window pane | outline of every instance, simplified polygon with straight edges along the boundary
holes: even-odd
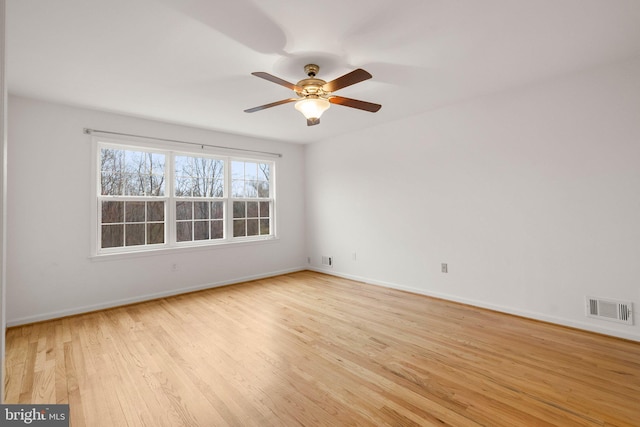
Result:
[[[176,202],[176,219],[179,220],[190,220],[193,218],[192,213],[192,202]]]
[[[122,150],[103,148],[100,155],[101,187],[101,195],[122,195],[123,187],[124,151]]]
[[[260,219],[260,235],[269,235],[270,233],[270,220],[268,219]]]
[[[154,223],[152,224],[147,224],[147,244],[160,244],[164,243],[164,223]]]
[[[192,179],[192,196],[195,197],[201,197],[205,196],[205,182],[195,177],[193,178]]]
[[[175,172],[176,176],[175,180],[176,196],[181,197],[187,196],[200,197],[222,197],[223,193],[224,177],[224,161],[217,159],[201,157],[181,156],[175,156]]]
[[[192,157],[184,156],[178,156],[178,155],[174,157],[175,171],[176,176],[190,176],[189,170],[191,163]]]
[[[271,168],[269,164],[263,163],[233,161],[232,164],[232,197],[269,197],[270,192],[269,183]]]
[[[259,234],[258,223],[258,219],[248,219],[247,222],[247,235],[250,236],[254,236]]]
[[[245,181],[245,197],[257,197],[258,192],[257,188],[258,186],[258,182],[256,181]]]
[[[125,150],[124,177],[125,175],[125,194],[134,195],[164,195],[164,176],[165,154],[142,152]]]
[[[154,153],[150,153],[150,172],[155,175],[164,176],[165,158],[165,154]]]
[[[121,173],[123,168],[124,156],[124,150],[115,149],[109,148],[102,148],[100,156],[101,156],[101,171],[112,171],[115,173]]]
[[[265,181],[269,181],[270,177],[270,165],[268,164],[259,164],[258,167],[259,170],[258,175],[258,180]]]
[[[123,191],[124,195],[132,195],[136,196],[140,195],[144,195],[144,188],[141,188],[141,182],[140,178],[137,174],[131,173],[123,173],[123,183],[124,187]]]
[[[259,207],[260,211],[260,215],[259,216],[263,218],[271,216],[269,215],[270,209],[270,203],[268,202],[260,202]]]
[[[153,195],[160,196],[164,195],[164,169],[166,156],[164,154],[139,151],[104,148],[100,150],[101,186],[101,195]]]
[[[192,180],[190,177],[177,177],[175,183],[175,197],[186,197],[191,196]]]
[[[136,222],[145,222],[145,202],[125,202],[125,220],[127,223]]]
[[[165,202],[161,201],[148,202],[140,201],[102,201],[101,248],[129,246],[136,246],[148,244],[161,244],[165,242],[164,216]],[[160,223],[149,224],[148,221],[156,221]],[[116,225],[114,223],[125,223]]]
[[[223,222],[224,221],[218,220],[213,220],[215,221],[211,221],[211,239],[221,239],[224,237]]]
[[[208,202],[194,202],[194,218],[197,219],[209,219],[209,207],[210,203]]]
[[[244,181],[242,180],[234,180],[232,183],[232,196],[235,197],[244,197],[245,192],[244,187]]]
[[[112,172],[101,172],[101,195],[122,195],[123,190],[123,186],[122,175]]]
[[[125,150],[124,157],[125,155],[125,171],[140,171],[144,172],[144,168],[143,166],[145,161],[143,152]]]
[[[194,189],[194,196],[203,197],[208,197],[210,192],[211,192],[212,182],[211,180],[200,177],[193,178],[196,182]]]
[[[232,161],[232,179],[234,180],[238,179],[239,180],[244,180],[244,162],[238,161]]]
[[[257,180],[258,176],[258,171],[257,164],[255,163],[246,162],[244,167],[245,171],[244,178],[246,180]]]
[[[164,196],[165,191],[164,184],[164,175],[151,175],[150,180],[150,195],[155,196]]]
[[[258,217],[258,202],[246,202],[247,210],[247,215],[246,213],[247,218],[254,218]]]
[[[185,241],[192,241],[192,227],[191,229],[192,222],[188,221],[189,222],[177,222],[176,226],[177,242]]]
[[[263,182],[258,182],[258,197],[265,198],[269,197],[269,183],[267,182],[261,181]]]
[[[224,202],[211,202],[211,218],[214,219],[223,219],[224,217]]]
[[[199,182],[195,178],[191,177],[184,177],[181,181],[180,185],[184,186],[182,187],[183,196],[189,196],[187,197],[196,196],[194,197],[200,196]]]
[[[194,224],[194,240],[204,240],[209,239],[209,221],[195,221]]]
[[[223,171],[224,162],[221,160],[209,158],[196,157],[194,161],[194,165],[195,165],[193,176],[197,177],[204,180],[211,181],[215,179],[221,179],[223,176],[224,169]]]
[[[147,221],[164,221],[164,202],[147,202]]]
[[[124,222],[124,202],[112,201],[102,201],[102,223],[113,223]]]
[[[246,234],[246,221],[244,220],[234,220],[233,228],[234,230],[234,237],[238,237],[247,235]]]
[[[237,202],[233,202],[233,217],[236,218],[245,218],[245,202],[239,202],[235,201]]]
[[[103,225],[101,228],[101,248],[119,247],[123,246],[124,226],[120,224],[121,225]]]
[[[130,246],[141,245],[145,244],[145,224],[126,224],[125,226],[126,242],[126,246]]]
[[[224,183],[222,180],[218,179],[219,180],[214,180],[213,185],[213,192],[212,196],[215,197],[223,197],[224,195]]]
[[[135,175],[135,179],[137,190],[136,195],[151,195],[151,175],[144,174],[144,175],[139,174]]]

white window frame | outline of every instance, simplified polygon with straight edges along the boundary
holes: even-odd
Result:
[[[276,223],[276,180],[277,160],[257,156],[236,156],[223,151],[198,147],[192,150],[171,144],[153,143],[146,141],[124,140],[110,138],[92,137],[92,176],[93,182],[91,234],[91,252],[94,257],[127,254],[142,254],[159,251],[201,248],[223,247],[227,245],[270,241],[278,239]],[[101,175],[100,164],[102,148],[109,148],[165,154],[165,196],[101,196]],[[165,232],[164,243],[158,244],[101,248],[101,204],[102,200],[125,201],[149,201],[156,200],[165,202]],[[175,197],[175,178],[174,161],[176,156],[187,156],[212,158],[224,161],[224,186],[223,197]],[[211,201],[224,201],[224,236],[220,239],[215,239],[177,242],[176,211],[176,201]],[[232,180],[231,173],[231,164],[234,161],[265,163],[270,165],[269,198],[233,198],[231,191]],[[245,200],[269,203],[270,235],[233,237],[233,201]]]

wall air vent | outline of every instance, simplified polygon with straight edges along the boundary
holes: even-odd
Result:
[[[586,315],[590,317],[613,321],[630,325],[633,325],[633,306],[632,302],[617,301],[592,297],[586,297]]]

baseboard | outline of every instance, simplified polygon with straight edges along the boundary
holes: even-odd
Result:
[[[142,295],[135,297],[110,301],[103,303],[40,314],[35,316],[28,316],[7,321],[7,327],[12,327],[17,326],[76,315],[143,302],[187,293],[256,280],[307,270],[307,266],[288,269],[254,275],[246,276],[223,281],[209,283],[190,287],[175,289],[168,291]]]
[[[640,342],[640,335],[611,329],[586,323],[524,310],[519,310],[508,307],[486,303],[486,302],[468,299],[453,295],[435,292],[431,292],[411,287],[399,285],[395,283],[382,281],[354,275],[337,272],[333,269],[319,268],[309,266],[305,269],[317,272],[378,286],[400,290],[463,304],[530,319],[586,331],[615,337]]]

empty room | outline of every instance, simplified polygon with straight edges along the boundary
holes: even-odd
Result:
[[[640,2],[636,0],[433,0],[300,2],[292,0],[0,0],[0,115],[0,216],[2,402],[0,425],[67,426],[640,426]]]

